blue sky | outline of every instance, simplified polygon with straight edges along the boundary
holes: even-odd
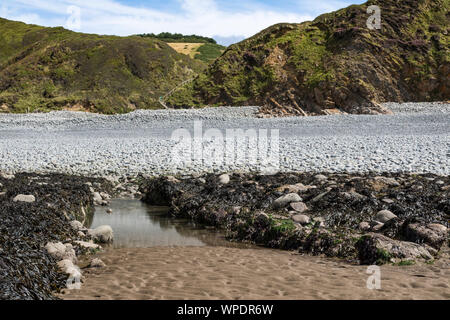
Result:
[[[262,0],[167,0],[163,1],[149,0],[0,0],[0,16],[8,19],[48,26],[62,26],[75,31],[103,34],[113,34],[123,36],[140,33],[158,33],[163,31],[202,35],[216,38],[221,43],[228,44],[250,36],[271,25],[281,22],[300,22],[313,19],[320,14],[342,8],[352,4],[366,2],[359,0],[280,0],[276,1]]]

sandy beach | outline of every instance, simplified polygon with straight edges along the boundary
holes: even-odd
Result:
[[[97,256],[107,264],[105,268],[84,270],[85,279],[81,290],[68,290],[59,297],[69,300],[113,300],[206,299],[229,299],[233,300],[284,299],[292,300],[317,299],[450,299],[450,263],[447,256],[431,265],[421,264],[410,266],[397,266],[387,265],[381,267],[381,290],[367,290],[367,266],[352,265],[342,261],[310,256],[302,256],[289,252],[265,249],[242,249],[218,247],[161,247],[159,248],[109,249]]]

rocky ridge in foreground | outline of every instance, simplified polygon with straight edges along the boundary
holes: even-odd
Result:
[[[181,178],[167,177],[148,180],[140,187],[144,196],[143,201],[149,204],[170,206],[170,214],[176,217],[190,218],[202,223],[224,229],[229,239],[250,242],[270,247],[343,258],[364,264],[409,263],[419,260],[431,262],[448,249],[448,222],[450,210],[450,177],[430,175],[389,174],[379,175],[286,173],[273,176],[265,176],[242,174],[216,176],[211,175]]]
[[[95,195],[92,191],[92,185],[96,190],[111,191],[111,184],[103,179],[95,179],[55,174],[50,175],[22,174],[11,175],[0,171],[0,300],[41,300],[56,299],[55,294],[68,285],[82,280],[81,270],[77,266],[77,256],[88,253],[93,253],[102,248],[94,242],[102,243],[109,239],[103,237],[112,230],[89,230],[84,227],[90,224],[93,214],[93,207],[95,203]]]

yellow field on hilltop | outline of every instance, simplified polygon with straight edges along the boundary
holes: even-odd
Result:
[[[192,58],[194,58],[197,53],[198,55],[198,49],[205,43],[168,43],[169,46],[179,53],[183,54],[188,55]]]

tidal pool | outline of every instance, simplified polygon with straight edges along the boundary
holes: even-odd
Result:
[[[110,225],[114,231],[114,242],[112,246],[115,248],[137,248],[160,247],[195,246],[213,246],[242,247],[246,245],[227,241],[222,233],[216,230],[204,227],[189,220],[181,219],[175,219],[167,214],[169,208],[149,206],[138,200],[129,200],[118,199],[110,201],[110,207],[96,207],[95,213],[90,228],[95,228],[102,225]],[[113,210],[112,215],[105,212],[109,208]]]

